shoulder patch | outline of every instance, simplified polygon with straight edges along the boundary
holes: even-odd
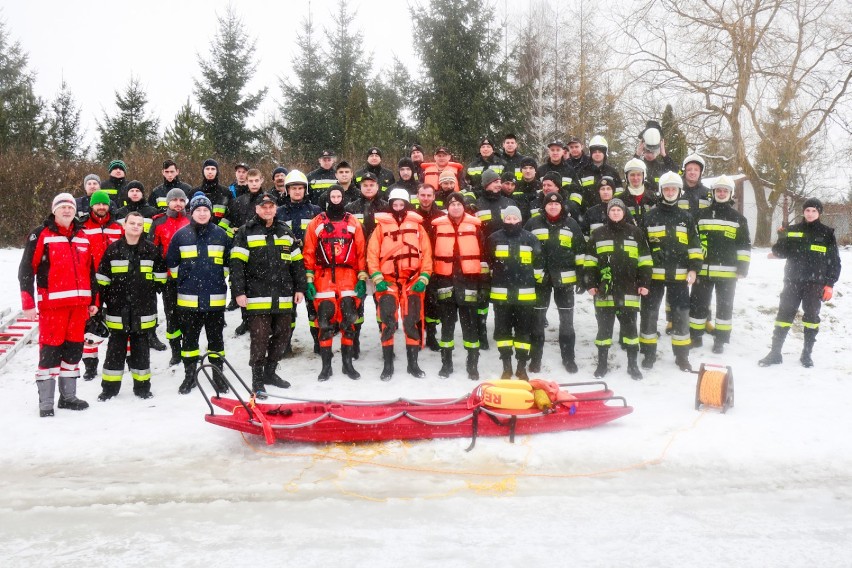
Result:
[[[29,237],[29,241],[35,241],[38,237],[39,236],[35,233],[31,233]]]

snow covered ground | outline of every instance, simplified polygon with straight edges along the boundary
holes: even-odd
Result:
[[[709,345],[692,353],[693,364],[716,361],[732,366],[736,383],[736,407],[727,414],[694,411],[695,376],[677,371],[665,335],[660,343],[662,359],[641,383],[628,379],[624,353],[613,348],[608,384],[634,407],[634,413],[597,429],[519,438],[513,446],[507,439],[480,438],[473,452],[465,453],[469,439],[348,446],[274,445],[204,423],[205,404],[197,390],[187,397],[176,394],[182,372],[167,368],[167,354],[152,352],[153,400],[134,398],[128,375],[119,398],[98,404],[99,381],[80,382],[79,393],[92,407],[83,413],[59,410],[54,419],[39,419],[33,377],[37,359],[36,346],[28,346],[0,372],[0,393],[8,403],[0,418],[0,561],[3,566],[155,566],[224,566],[244,561],[285,566],[517,566],[534,564],[604,566],[850,566],[852,524],[852,359],[848,352],[852,315],[852,251],[841,252],[845,269],[832,301],[825,305],[812,370],[800,367],[801,327],[798,323],[785,344],[783,365],[762,370],[756,363],[768,349],[784,264],[755,249],[750,277],[740,282],[736,304],[734,342],[722,357],[711,355]],[[297,397],[374,399],[458,396],[473,388],[462,372],[462,354],[456,356],[456,373],[448,380],[438,379],[439,354],[424,352],[420,362],[429,377],[417,380],[404,373],[404,353],[398,344],[397,374],[388,385],[378,380],[381,356],[375,326],[366,323],[361,358],[355,365],[364,377],[355,383],[342,375],[337,355],[333,380],[318,384],[319,359],[312,352],[302,307],[296,337],[298,356],[281,364],[293,387],[287,393]],[[549,330],[542,377],[562,382],[590,379],[594,363],[594,317],[587,295],[577,303],[579,376],[570,378],[561,369],[553,324]],[[0,307],[20,308],[16,274],[21,250],[0,250]],[[247,374],[248,338],[232,338],[238,314],[229,312],[226,345],[229,359]],[[485,353],[479,368],[484,378],[496,376],[501,365],[494,350]]]

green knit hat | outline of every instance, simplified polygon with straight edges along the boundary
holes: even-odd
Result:
[[[90,206],[93,206],[97,204],[104,204],[109,205],[111,201],[109,195],[106,191],[101,190],[97,190],[91,195],[90,202]]]
[[[114,160],[109,163],[107,170],[108,173],[117,168],[118,168],[127,173],[127,167],[125,163],[121,160]]]

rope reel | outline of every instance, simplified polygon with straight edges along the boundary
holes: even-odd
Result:
[[[699,410],[702,406],[721,409],[722,414],[734,406],[734,389],[733,374],[730,366],[724,366],[701,363],[696,386],[695,409]]]

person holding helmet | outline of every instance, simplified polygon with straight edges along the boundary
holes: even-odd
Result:
[[[617,187],[621,187],[622,183],[618,170],[607,162],[608,144],[607,140],[601,135],[594,135],[589,144],[589,158],[580,168],[577,172],[583,191],[583,195],[581,207],[584,213],[591,207],[600,203],[598,191],[602,177],[607,176],[613,179]]]
[[[658,194],[659,187],[658,182],[661,175],[668,171],[676,171],[677,167],[671,157],[667,155],[661,126],[657,121],[649,120],[639,135],[639,141],[634,158],[642,160],[646,167],[646,176],[645,181],[647,189],[654,195]]]
[[[390,380],[394,372],[393,357],[394,335],[401,314],[405,336],[407,360],[407,373],[420,379],[426,375],[418,366],[418,355],[424,341],[424,303],[425,291],[432,273],[432,248],[427,231],[422,225],[423,218],[412,210],[407,189],[397,188],[389,193],[389,211],[376,213],[376,228],[367,245],[367,267],[371,278],[376,287],[375,299],[380,327],[384,366],[380,378],[383,382]]]
[[[495,148],[493,143],[489,137],[484,137],[480,140],[479,147],[479,152],[476,158],[469,163],[466,168],[466,182],[477,196],[484,190],[483,174],[487,169],[496,174],[498,179],[503,172],[505,164],[502,158],[495,153]]]
[[[650,209],[656,205],[658,200],[656,195],[648,189],[646,181],[646,164],[641,160],[634,158],[626,163],[624,169],[626,180],[626,189],[618,193],[615,197],[621,200],[627,208],[634,223],[641,227],[645,222],[645,217]]]
[[[699,154],[693,153],[685,158],[682,166],[683,188],[683,194],[678,207],[687,210],[696,221],[700,211],[710,206],[712,201],[711,191],[703,183],[702,177],[705,167],[705,161]]]
[[[671,338],[675,362],[679,369],[686,372],[693,372],[688,358],[690,346],[689,305],[689,287],[695,282],[697,273],[701,269],[703,256],[695,225],[690,214],[678,207],[682,191],[682,178],[674,172],[667,172],[660,176],[661,201],[648,213],[643,229],[650,249],[653,262],[652,275],[649,292],[641,301],[640,350],[643,356],[642,367],[650,370],[656,361],[657,341],[657,321],[664,294],[670,307],[673,323]]]
[[[700,211],[697,221],[697,229],[704,256],[703,264],[691,292],[690,303],[690,328],[692,348],[701,347],[710,311],[710,303],[715,288],[716,300],[716,323],[713,352],[719,354],[723,352],[725,343],[730,341],[735,292],[737,280],[747,276],[750,263],[751,245],[747,221],[732,205],[735,183],[728,176],[722,175],[712,185],[713,202],[709,207]]]
[[[573,322],[574,289],[578,284],[582,287],[582,269],[584,261],[585,239],[579,224],[569,216],[562,197],[557,191],[546,195],[544,199],[543,214],[527,222],[525,229],[536,237],[542,248],[542,271],[536,273],[536,302],[534,314],[529,371],[540,372],[544,344],[546,315],[552,293],[559,315],[559,342],[562,364],[569,373],[576,373],[578,369],[575,360],[575,334]]]
[[[643,231],[626,220],[628,209],[622,200],[614,197],[607,205],[607,224],[592,231],[584,258],[584,269],[585,287],[595,301],[595,312],[598,328],[595,344],[598,349],[598,363],[593,377],[602,379],[608,372],[608,352],[612,342],[612,335],[615,319],[619,320],[622,336],[621,340],[627,353],[628,363],[627,373],[636,381],[643,378],[637,362],[639,341],[636,323],[636,315],[640,308],[640,297],[648,294],[653,263]]]
[[[283,185],[288,196],[287,202],[279,205],[275,218],[285,223],[292,231],[300,246],[304,245],[305,232],[310,221],[322,212],[320,207],[309,202],[306,196],[309,181],[301,171],[293,170],[286,175]],[[313,350],[315,354],[320,354],[316,318],[316,311],[313,302],[305,302],[310,332],[313,339]],[[292,347],[289,342],[284,352],[285,357],[292,353]],[[295,329],[295,322],[297,318],[297,312],[294,308],[292,325]]]
[[[800,358],[802,366],[808,368],[813,367],[812,350],[819,330],[821,302],[828,302],[833,296],[833,289],[840,275],[841,263],[833,229],[821,223],[820,218],[823,211],[822,202],[816,198],[808,198],[803,203],[803,221],[781,229],[769,257],[786,259],[784,282],[774,328],[771,351],[758,364],[763,367],[782,363],[781,348],[800,305],[803,309],[802,322],[804,329],[804,345]]]
[[[303,255],[307,281],[305,298],[315,304],[322,367],[317,381],[327,381],[331,376],[332,344],[335,333],[341,331],[341,350],[344,373],[353,380],[360,379],[360,374],[353,368],[354,345],[359,307],[366,294],[366,248],[363,229],[360,222],[351,214],[345,211],[343,203],[343,187],[334,184],[326,191],[328,203],[326,210],[312,219],[306,228]]]

